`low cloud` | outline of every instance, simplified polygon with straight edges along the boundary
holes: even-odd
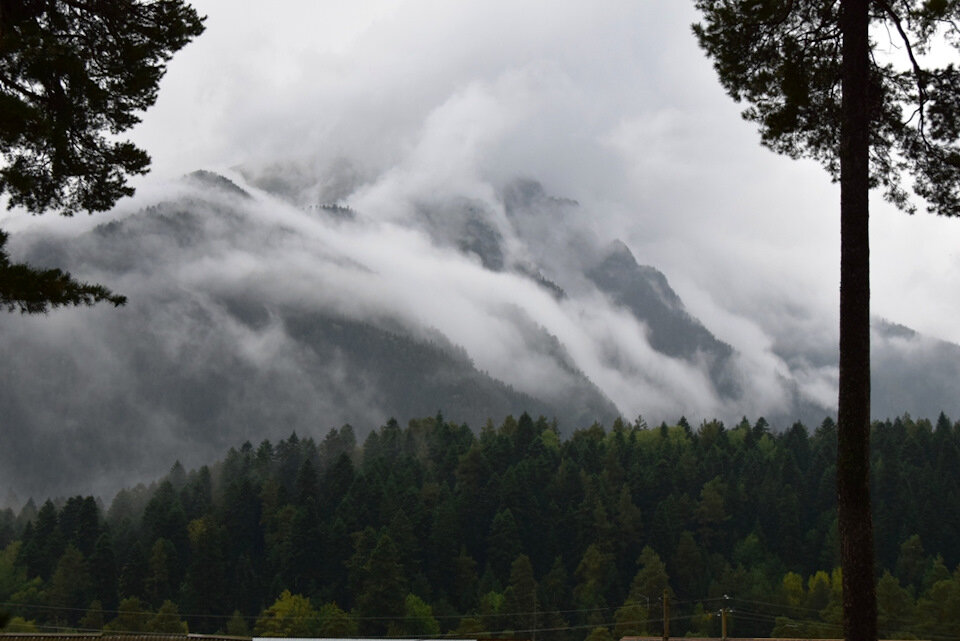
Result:
[[[209,30],[172,61],[157,102],[133,136],[154,157],[154,174],[137,182],[139,194],[107,214],[71,220],[3,213],[0,226],[14,233],[13,250],[36,253],[42,236],[90,280],[101,280],[132,298],[128,309],[59,312],[43,319],[10,318],[6,348],[24,381],[68,368],[79,379],[71,398],[107,399],[103,416],[148,416],[142,429],[116,435],[121,444],[154,434],[157,459],[178,456],[194,442],[187,420],[142,389],[123,395],[124,382],[151,369],[137,340],[204,373],[207,366],[248,368],[260,393],[231,400],[238,415],[271,397],[269,408],[253,411],[277,435],[348,421],[375,425],[383,419],[372,381],[357,380],[335,354],[305,354],[273,306],[334,313],[427,336],[433,330],[464,349],[477,368],[533,396],[562,396],[584,374],[625,414],[657,421],[781,413],[798,401],[829,410],[834,404],[839,237],[837,189],[815,164],[778,157],[760,148],[753,126],[743,122],[688,31],[696,13],[689,4],[604,1],[583,5],[548,2],[295,2],[238,12],[225,0],[196,1]],[[874,310],[881,316],[956,342],[959,303],[944,294],[960,284],[960,225],[947,221],[909,220],[877,202],[874,219]],[[583,274],[617,238],[625,243],[639,262],[662,270],[692,316],[736,352],[731,363],[742,390],[732,399],[716,392],[705,361],[671,358],[650,347],[649,329],[595,288]],[[99,409],[71,417],[72,407],[45,401],[51,392],[42,386],[16,403],[41,436],[77,429],[75,443],[98,431]],[[98,223],[134,221],[144,207],[182,202],[196,228],[139,228],[136,240],[84,241]],[[456,244],[467,209],[499,240],[504,266],[498,272]],[[180,182],[180,175],[201,167],[222,172],[255,196],[248,203]],[[537,180],[548,197],[577,201],[513,214],[507,192],[518,178]],[[243,322],[223,301],[256,296],[264,305]],[[312,396],[317,376],[330,391],[300,418],[291,407]],[[329,216],[315,206],[335,202],[351,207],[354,221]],[[262,436],[243,426],[218,436],[217,445],[237,445],[231,439]],[[910,342],[881,352],[907,360],[922,352]],[[562,299],[530,278],[530,269],[565,289]],[[17,358],[13,345],[26,345],[44,355],[36,363]],[[155,333],[132,339],[138,321]],[[149,468],[145,457],[129,463],[129,470]],[[236,416],[194,419],[220,425]],[[185,238],[171,245],[168,234],[180,230]]]

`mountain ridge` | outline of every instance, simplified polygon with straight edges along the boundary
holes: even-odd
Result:
[[[495,203],[457,197],[411,208],[411,218],[381,221],[343,196],[333,207],[306,207],[289,194],[276,195],[211,172],[197,172],[184,179],[185,190],[73,237],[35,231],[16,235],[17,251],[30,263],[59,265],[128,294],[131,303],[120,309],[67,310],[39,318],[10,317],[0,341],[0,414],[8,444],[0,455],[0,484],[23,495],[55,493],[84,484],[94,493],[108,492],[115,478],[144,478],[157,474],[155,458],[195,464],[226,443],[306,433],[350,422],[362,435],[392,416],[401,421],[438,412],[478,430],[487,420],[524,412],[557,420],[564,433],[640,413],[655,423],[689,417],[735,420],[742,415],[762,416],[782,430],[798,419],[812,426],[831,414],[831,345],[814,354],[800,343],[773,345],[779,369],[761,372],[777,393],[760,407],[741,352],[689,312],[663,272],[641,263],[622,240],[599,241],[563,223],[585,213],[578,201],[550,196],[538,182],[523,179],[503,187]],[[960,347],[876,323],[875,415],[959,413]],[[59,476],[29,463],[34,451],[46,451]]]

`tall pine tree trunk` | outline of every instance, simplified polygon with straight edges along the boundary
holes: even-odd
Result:
[[[842,0],[842,116],[840,150],[841,178],[840,366],[839,377],[837,482],[838,486],[838,512],[843,578],[843,609],[844,637],[849,641],[877,641],[873,533],[869,491],[870,373],[869,150],[871,123],[869,65],[869,0]]]

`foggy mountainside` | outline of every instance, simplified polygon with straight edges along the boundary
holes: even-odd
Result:
[[[21,497],[87,492],[109,494],[122,482],[158,475],[173,458],[194,467],[235,442],[315,432],[350,423],[361,437],[391,416],[401,421],[438,412],[478,430],[489,418],[525,412],[557,420],[561,433],[640,414],[651,421],[765,416],[776,430],[800,420],[813,425],[835,411],[836,341],[779,337],[759,366],[690,313],[664,273],[643,263],[620,238],[605,238],[583,223],[591,213],[575,201],[549,193],[533,179],[513,180],[483,197],[413,196],[387,207],[371,195],[375,189],[344,162],[319,179],[286,165],[225,176],[198,170],[127,212],[116,212],[80,229],[24,231],[11,237],[12,252],[33,264],[63,266],[78,276],[105,283],[131,300],[125,308],[61,311],[36,319],[8,315],[0,342],[0,419],[5,440],[0,452],[0,487]],[[888,323],[876,323],[874,416],[960,414],[960,348]]]
[[[720,636],[719,607],[731,608],[728,632],[734,637],[839,637],[840,578],[835,489],[836,427],[830,418],[810,428],[798,423],[776,434],[764,420],[651,426],[615,420],[609,429],[593,426],[564,437],[551,422],[523,414],[483,426],[479,434],[440,415],[412,420],[404,427],[390,420],[360,440],[351,427],[232,446],[217,462],[191,470],[176,462],[154,482],[125,489],[103,505],[90,497],[28,502],[21,510],[0,509],[0,597],[21,631],[54,630],[252,634],[263,636],[525,638],[533,629],[543,641],[582,641],[661,633],[660,595],[669,590],[672,636]],[[874,423],[872,456],[881,639],[955,639],[960,631],[960,515],[957,511],[960,425],[941,413],[936,421],[906,416]]]

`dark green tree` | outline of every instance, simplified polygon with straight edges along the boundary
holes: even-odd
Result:
[[[147,556],[141,544],[137,540],[130,549],[121,567],[116,586],[118,597],[122,600],[143,593],[144,580],[148,572],[148,563]]]
[[[75,624],[80,615],[92,600],[94,587],[89,572],[88,565],[81,552],[72,545],[68,545],[58,562],[47,589],[48,604],[55,609],[57,620],[71,625]]]
[[[459,596],[458,591],[453,588],[456,574],[458,554],[460,550],[460,530],[456,505],[451,494],[447,493],[435,508],[432,521],[429,542],[431,553],[426,555],[427,575],[434,586],[445,591],[450,596],[455,598]]]
[[[93,553],[96,542],[101,533],[99,511],[95,500],[92,496],[84,497],[76,496],[68,500],[58,515],[58,522],[61,530],[67,542],[75,546],[80,552],[89,557]]]
[[[146,173],[150,160],[145,151],[115,137],[140,121],[138,114],[156,102],[159,82],[172,55],[203,31],[202,18],[182,0],[118,0],[107,3],[84,0],[0,0],[0,157],[0,195],[6,195],[8,208],[22,207],[35,215],[50,210],[69,216],[81,211],[106,211],[120,198],[134,193],[127,183],[128,176]],[[105,300],[119,306],[126,300],[101,286],[85,284],[56,269],[37,269],[25,264],[11,263],[5,248],[7,235],[0,231],[0,307],[27,313],[42,313],[55,306],[90,305]]]
[[[100,601],[95,599],[90,604],[83,616],[79,619],[78,626],[82,631],[101,631],[104,626],[104,617],[103,606]]]
[[[486,559],[488,563],[494,572],[497,579],[501,581],[507,580],[511,562],[521,553],[521,544],[517,525],[511,510],[507,508],[497,512],[491,522],[489,533],[487,539],[488,543]]]
[[[185,574],[181,592],[181,602],[185,611],[193,615],[227,615],[230,611],[227,602],[228,589],[226,561],[223,552],[227,535],[211,516],[189,522],[188,526],[191,551],[191,562]],[[212,619],[200,619],[195,627],[203,631],[214,631]]]
[[[202,466],[199,470],[191,473],[189,478],[180,491],[180,501],[188,520],[200,518],[210,510],[212,503],[212,481],[210,471],[207,466]]]
[[[384,532],[379,535],[374,548],[370,551],[366,561],[360,569],[362,582],[356,595],[358,617],[360,621],[360,634],[372,636],[387,634],[389,621],[398,621],[404,616],[407,582],[402,565],[396,561],[397,549],[389,535]]]
[[[104,532],[97,540],[94,551],[90,558],[89,562],[95,597],[100,603],[102,608],[113,610],[117,604],[117,574],[118,570],[111,540],[108,534]]]
[[[620,491],[614,515],[616,531],[619,535],[616,539],[618,549],[617,554],[620,565],[624,566],[635,559],[640,552],[644,525],[642,514],[639,508],[634,504],[629,487],[625,484]]]
[[[534,570],[529,557],[525,555],[519,555],[511,565],[509,583],[504,592],[503,612],[507,618],[509,627],[522,637],[530,634],[530,631],[537,628],[537,585],[534,575]]]
[[[452,572],[453,576],[450,595],[455,605],[458,605],[463,612],[469,611],[476,602],[477,594],[477,589],[479,578],[477,574],[477,563],[467,552],[464,547],[452,562]]]
[[[710,574],[706,571],[706,555],[697,544],[691,532],[686,530],[681,533],[671,560],[671,576],[679,598],[695,598],[706,593],[706,587]]]
[[[246,621],[243,615],[239,610],[235,610],[226,624],[224,630],[227,635],[232,636],[245,637],[250,636],[250,631]]]
[[[721,82],[733,99],[750,103],[743,116],[759,125],[762,143],[778,153],[818,160],[840,184],[841,265],[840,270],[840,364],[838,418],[838,507],[844,589],[843,604],[845,638],[869,641],[877,638],[873,539],[869,490],[870,379],[869,190],[881,186],[887,199],[908,212],[916,210],[903,183],[906,174],[913,175],[913,191],[925,201],[930,212],[952,216],[960,214],[960,74],[956,67],[924,68],[921,55],[941,39],[954,46],[960,45],[960,2],[947,0],[695,0],[704,20],[693,27],[700,44],[713,60]],[[893,63],[888,55],[880,55],[870,33],[890,40],[889,50],[902,52],[904,58]]]
[[[537,623],[540,629],[565,630],[570,626],[564,615],[573,609],[572,598],[570,592],[569,577],[561,557],[556,557],[549,571],[542,577],[538,587],[538,609],[539,613]],[[565,636],[557,633],[553,638],[561,638]]]
[[[142,520],[142,528],[146,535],[146,545],[151,547],[157,539],[162,538],[169,540],[174,546],[179,558],[187,558],[189,547],[187,528],[188,520],[177,493],[169,481],[163,481],[144,509]]]
[[[31,578],[37,576],[46,580],[50,578],[59,559],[65,549],[65,540],[58,524],[57,511],[51,500],[47,500],[41,507],[34,522],[24,530],[23,545],[20,550],[21,559]]]
[[[17,537],[15,528],[16,516],[11,508],[0,509],[0,548],[4,548]]]
[[[149,553],[148,562],[148,572],[144,582],[144,596],[151,605],[157,607],[174,595],[179,582],[181,572],[176,550],[172,543],[167,539],[159,538],[154,543]]]
[[[573,590],[574,602],[577,608],[584,613],[585,622],[591,624],[599,624],[605,619],[608,603],[606,597],[614,579],[616,570],[613,555],[603,551],[597,544],[592,544],[587,547],[581,560],[576,569],[575,575],[578,580]]]

